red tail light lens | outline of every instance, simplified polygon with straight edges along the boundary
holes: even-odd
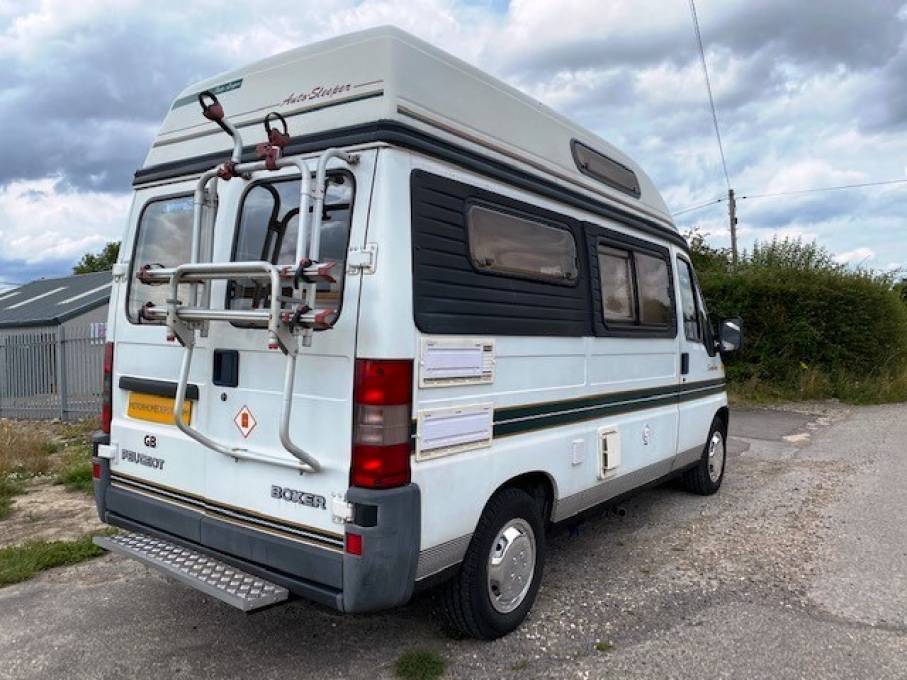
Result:
[[[410,465],[413,364],[411,360],[384,360],[360,359],[356,361],[354,391],[354,425],[350,485],[369,488],[390,488],[409,484],[411,477]]]
[[[112,415],[112,397],[113,375],[114,343],[106,343],[104,351],[103,366],[102,395],[101,420],[101,427],[102,431],[109,434],[110,430]]]
[[[92,478],[95,480],[101,480],[101,464],[96,461],[92,461]]]
[[[362,556],[362,536],[354,533],[346,533],[345,538],[345,551],[349,554],[358,556]]]

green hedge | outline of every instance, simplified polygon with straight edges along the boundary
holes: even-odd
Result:
[[[738,394],[745,397],[822,398],[835,397],[850,401],[877,402],[907,399],[907,307],[890,276],[864,271],[856,271],[835,263],[828,252],[815,245],[787,239],[760,245],[742,256],[736,268],[730,265],[727,251],[709,248],[697,234],[692,234],[691,243],[702,290],[711,311],[719,316],[740,316],[744,319],[745,341],[742,351],[728,357],[727,373]]]

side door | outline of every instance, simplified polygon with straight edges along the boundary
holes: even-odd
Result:
[[[694,271],[688,258],[677,251],[675,255],[675,269],[677,273],[677,295],[680,320],[679,347],[679,420],[677,450],[677,465],[681,466],[696,459],[704,445],[712,419],[718,407],[714,401],[721,398],[717,393],[723,391],[723,379],[720,362],[715,351],[709,330],[706,312],[698,288]]]

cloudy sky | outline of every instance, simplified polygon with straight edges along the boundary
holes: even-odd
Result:
[[[687,0],[413,0],[405,3],[381,0],[271,0],[267,2],[83,0],[0,0],[0,282],[16,282],[67,272],[83,252],[120,238],[130,199],[130,183],[173,97],[188,83],[301,44],[376,25],[395,24],[508,81],[608,139],[643,165],[675,212],[712,200],[726,192]],[[740,195],[772,193],[856,183],[907,178],[907,7],[903,0],[826,0],[801,4],[782,0],[698,0],[697,4],[732,184]],[[743,200],[739,204],[741,244],[779,234],[815,239],[850,264],[885,269],[907,267],[907,182],[874,188]],[[726,205],[718,204],[676,217],[682,231],[698,224],[716,245],[727,245]]]

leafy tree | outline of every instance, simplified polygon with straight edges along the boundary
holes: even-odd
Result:
[[[81,259],[73,268],[73,274],[83,274],[95,272],[108,271],[112,269],[117,260],[119,250],[120,246],[120,242],[108,242],[98,254],[92,253],[87,253],[83,255]]]

